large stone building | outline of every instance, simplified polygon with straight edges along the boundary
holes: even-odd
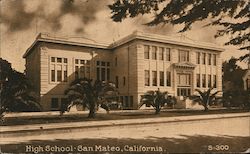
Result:
[[[174,96],[187,96],[193,94],[197,88],[203,90],[213,87],[217,90],[222,90],[222,69],[221,52],[224,50],[215,44],[204,43],[184,40],[179,40],[168,37],[162,35],[150,34],[137,31],[128,36],[110,44],[103,44],[90,40],[78,38],[64,38],[54,37],[47,34],[40,34],[32,45],[23,56],[26,60],[26,73],[35,85],[36,91],[40,97],[40,101],[44,110],[56,110],[60,108],[60,104],[65,100],[64,91],[71,81],[79,77],[86,77],[94,79],[107,80],[113,81],[116,85],[120,93],[119,99],[123,104],[123,108],[127,109],[136,108],[142,94],[149,90],[157,90],[158,88],[162,91],[167,91]]]

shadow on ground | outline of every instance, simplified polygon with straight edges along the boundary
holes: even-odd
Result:
[[[58,153],[84,153],[88,154],[101,153],[109,154],[118,153],[150,153],[154,154],[161,153],[229,153],[237,153],[247,151],[250,147],[250,137],[224,136],[214,137],[216,136],[208,136],[200,135],[190,136],[182,135],[181,138],[161,138],[150,136],[144,139],[132,139],[128,138],[120,139],[113,138],[93,139],[73,139],[63,140],[59,139],[53,140],[31,140],[33,141],[17,144],[13,144],[1,145],[2,152],[8,153],[51,153],[49,152]],[[55,147],[68,147],[69,152],[53,152],[51,148],[46,152],[46,146]],[[100,147],[106,147],[111,146],[119,147],[121,151],[117,152],[106,151]],[[41,146],[40,150],[36,151],[30,152],[26,151],[26,146],[28,146],[32,147],[36,147]],[[152,149],[153,151],[141,151],[146,148],[139,148],[142,147],[156,147]],[[83,151],[84,147],[89,148],[89,151]],[[132,148],[129,150],[136,150],[134,151],[125,151],[129,149],[128,147]],[[91,151],[91,150],[91,146],[92,148],[95,151]],[[163,152],[160,151],[162,147]],[[158,151],[154,151],[154,150],[158,149]]]

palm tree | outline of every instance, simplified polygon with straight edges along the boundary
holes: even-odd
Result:
[[[168,92],[161,92],[159,89],[155,91],[148,91],[143,95],[141,97],[140,103],[138,107],[138,108],[143,107],[141,106],[145,104],[147,106],[153,106],[155,110],[155,114],[159,114],[161,110],[161,107],[165,105],[167,103],[171,101],[168,96]]]
[[[12,112],[33,111],[40,111],[41,107],[39,103],[38,103],[32,87],[33,87],[29,80],[27,79],[23,73],[20,73],[16,71],[12,70],[13,71],[7,75],[5,80],[2,80],[2,82],[0,92],[0,97],[1,103],[0,114],[2,118],[5,112]]]
[[[75,80],[71,83],[69,88],[65,90],[65,94],[66,94],[68,99],[67,104],[63,104],[63,106],[61,112],[69,111],[70,108],[75,105],[80,104],[88,108],[89,109],[89,113],[88,117],[90,118],[94,118],[96,109],[99,105],[107,111],[109,111],[109,108],[107,104],[106,104],[108,99],[115,98],[118,94],[118,92],[113,83],[105,81],[100,81],[96,80],[94,83],[92,79],[82,78],[81,78]]]
[[[197,91],[199,95],[196,95],[190,96],[190,99],[194,101],[194,102],[198,102],[200,104],[204,107],[204,111],[208,111],[208,105],[212,105],[210,104],[213,103],[216,99],[216,95],[221,91],[217,91],[213,93],[211,92],[213,88],[210,88],[206,91],[202,91],[198,89],[195,90]]]

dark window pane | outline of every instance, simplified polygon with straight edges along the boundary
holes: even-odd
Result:
[[[100,61],[97,61],[96,64],[98,67],[100,65]]]
[[[55,70],[51,70],[51,81],[55,82]]]
[[[144,48],[144,59],[149,59],[149,46],[145,45]]]
[[[64,63],[67,63],[67,58],[64,58]]]
[[[196,83],[197,85],[195,86],[200,87],[200,74],[197,74],[196,77]]]
[[[151,51],[152,55],[152,59],[155,60],[157,59],[157,47],[153,46],[152,49],[152,53]]]
[[[167,86],[171,86],[171,72],[167,71]]]
[[[55,62],[55,57],[51,57],[51,62]]]
[[[58,82],[62,81],[62,71],[61,70],[57,70],[57,80]]]
[[[62,63],[62,58],[57,58],[57,62],[59,63]]]
[[[157,72],[156,71],[152,71],[152,84],[153,86],[157,86]]]
[[[80,64],[85,64],[85,61],[84,60],[80,60]]]
[[[64,81],[67,82],[67,72],[68,71],[64,70]]]
[[[107,78],[108,82],[110,79],[110,70],[111,69],[107,68]]]
[[[75,79],[78,79],[79,77],[79,67],[77,66],[75,66]]]
[[[145,79],[144,83],[145,81],[145,86],[149,86],[150,84],[150,77],[149,70],[145,70],[144,73]]]
[[[106,75],[105,70],[105,68],[101,68],[101,80],[103,81],[107,80],[105,78],[105,73]]]
[[[164,86],[164,72],[162,71],[160,71],[160,86]]]
[[[97,80],[100,80],[100,68],[97,68],[96,71],[96,76]]]
[[[78,59],[75,59],[75,64],[78,64]]]

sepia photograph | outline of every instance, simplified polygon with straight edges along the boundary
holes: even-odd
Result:
[[[250,1],[246,0],[0,0],[0,153],[8,154],[130,154],[215,153],[250,153]]]

